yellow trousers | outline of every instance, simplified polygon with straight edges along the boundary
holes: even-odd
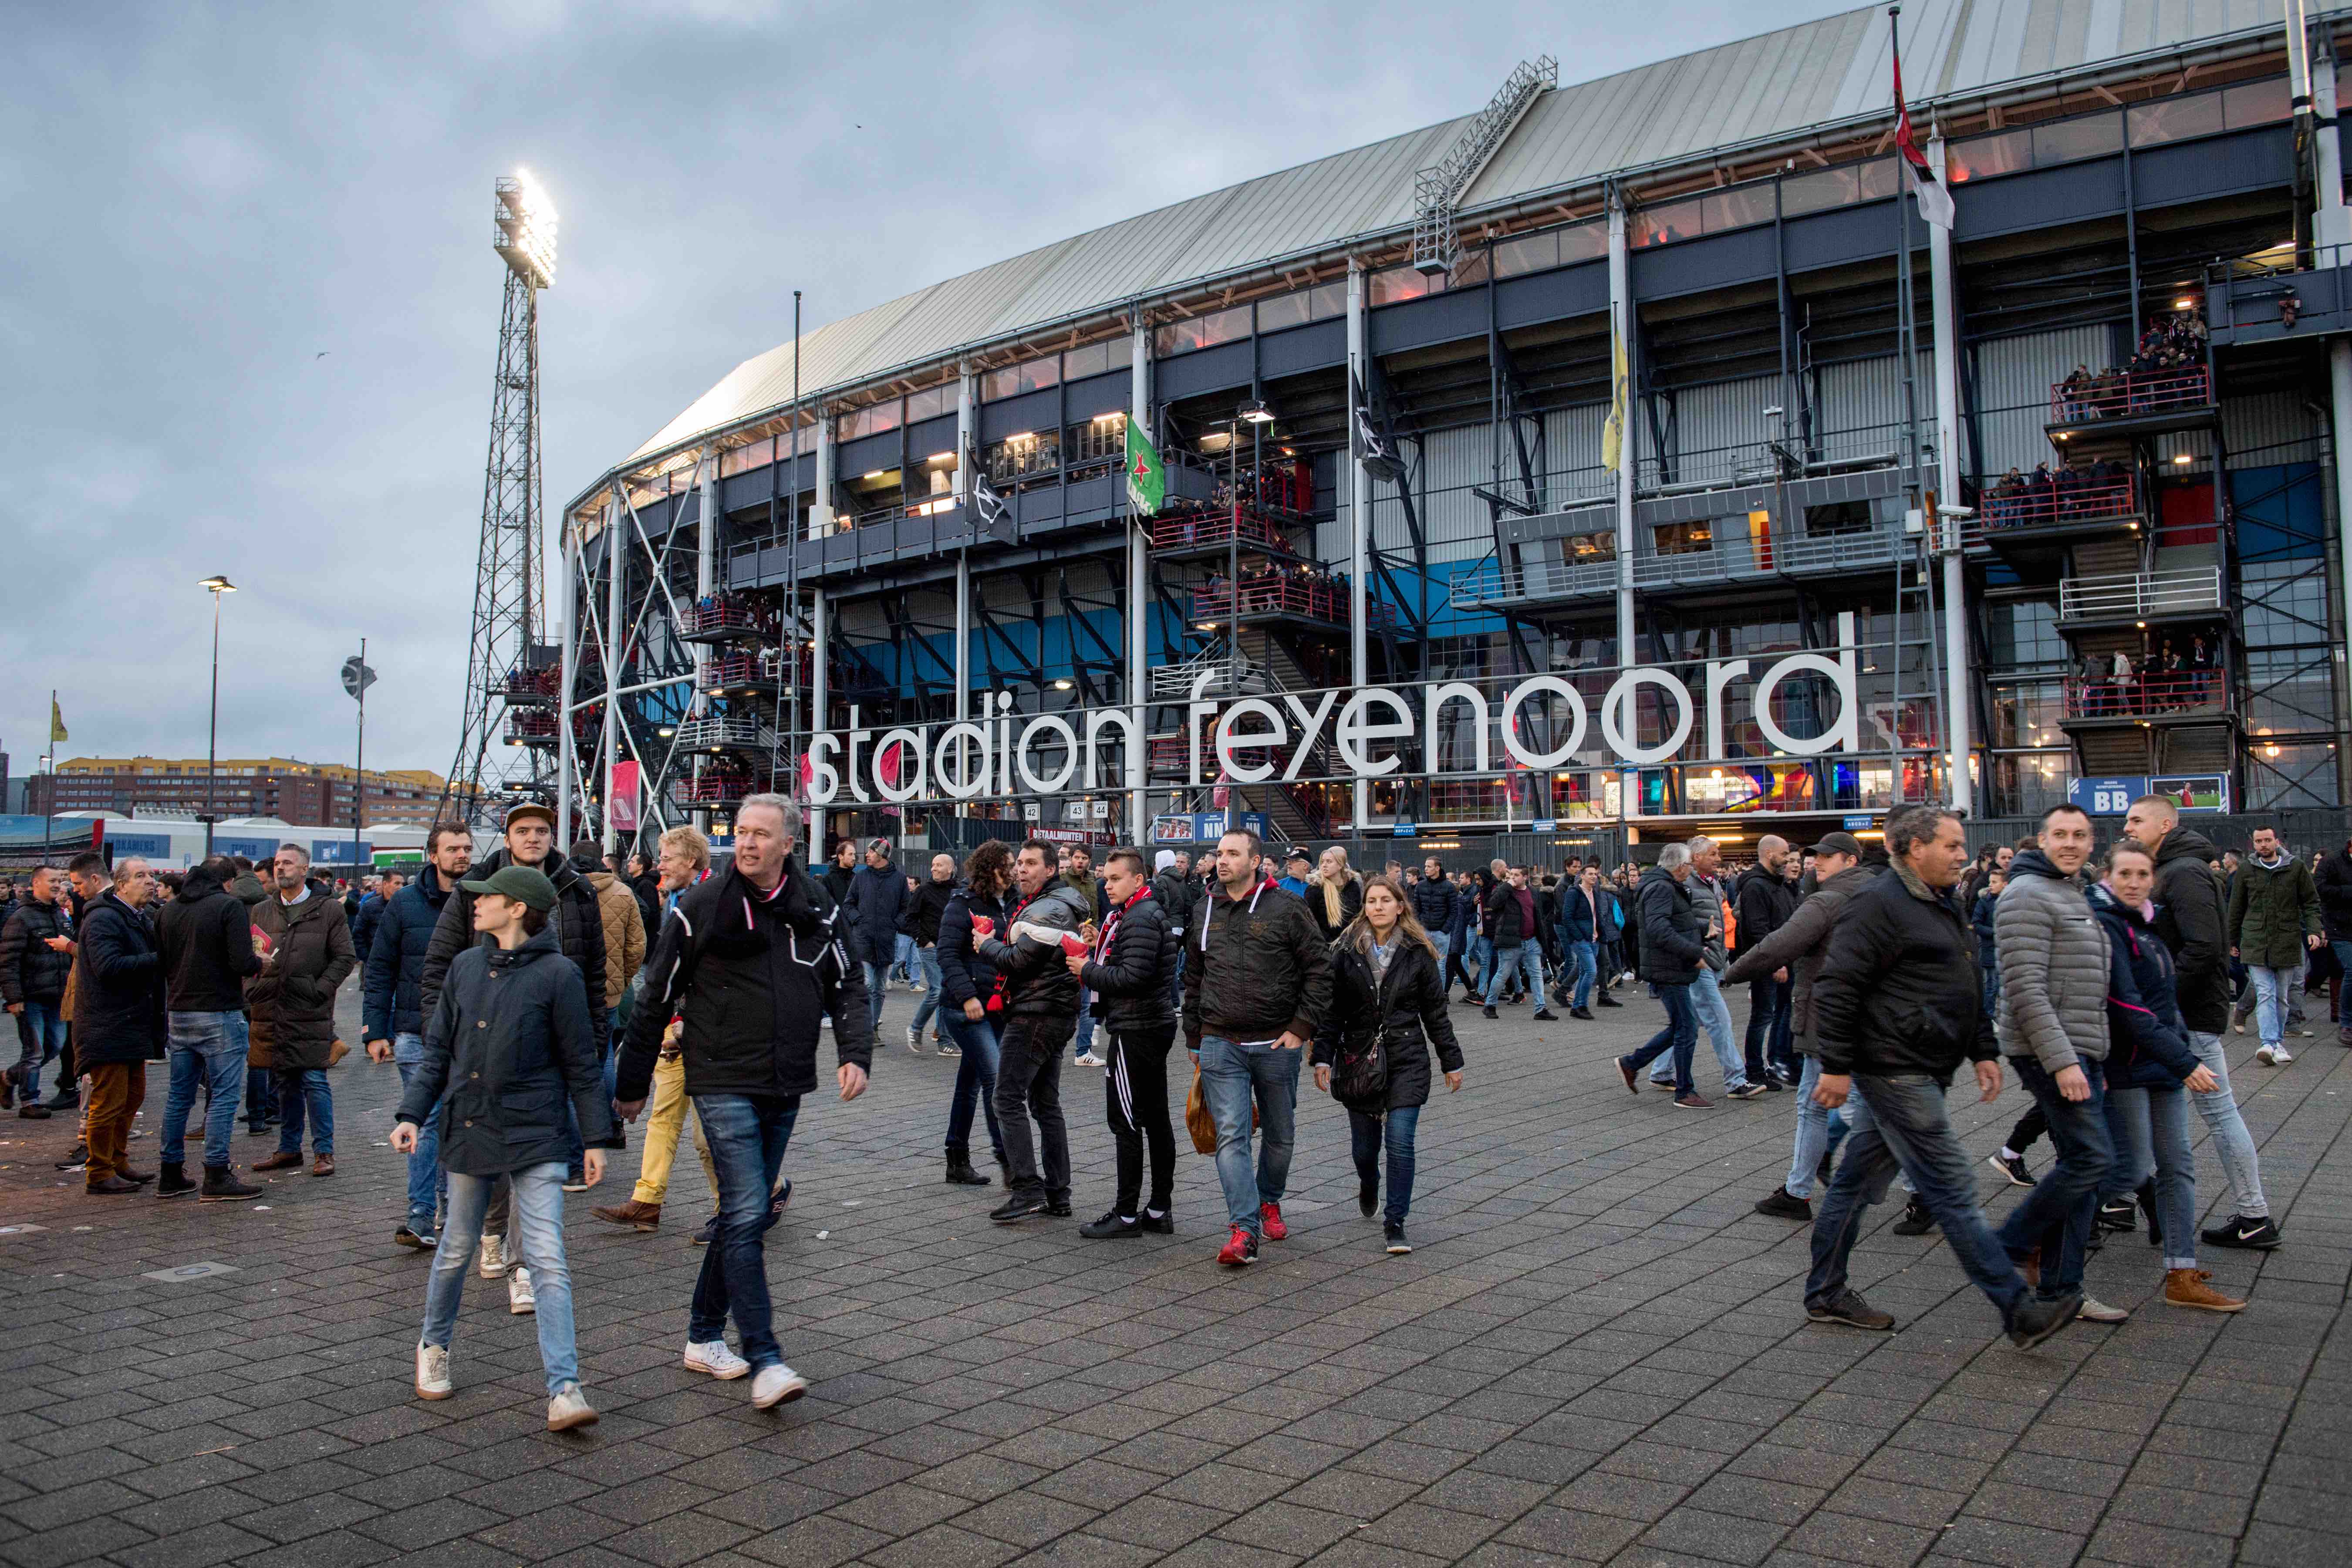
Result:
[[[685,1089],[682,1058],[658,1059],[653,1078],[639,1175],[632,1194],[635,1202],[658,1205],[665,1202],[671,1170],[682,1130],[693,1111]],[[715,1172],[698,1118],[694,1121],[693,1144],[704,1170],[715,1207],[719,1190]]]

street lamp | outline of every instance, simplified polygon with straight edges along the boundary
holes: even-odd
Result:
[[[212,594],[215,603],[212,658],[210,715],[208,725],[207,779],[205,855],[208,860],[213,854],[215,826],[218,816],[216,803],[216,742],[221,599],[226,593],[236,591],[236,586],[224,574],[215,574],[201,581],[199,585]]]

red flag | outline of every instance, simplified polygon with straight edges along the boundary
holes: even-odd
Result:
[[[1898,47],[1894,53],[1893,88],[1896,123],[1895,143],[1906,164],[1923,220],[1948,230],[1954,225],[1954,205],[1952,196],[1934,173],[1915,135],[1903,92]]]

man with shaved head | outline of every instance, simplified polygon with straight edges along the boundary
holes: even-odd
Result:
[[[1748,1082],[1764,1084],[1776,1090],[1794,1081],[1797,1076],[1790,1026],[1791,979],[1785,966],[1750,983],[1750,1011],[1745,1032],[1744,1064]],[[1755,947],[1788,921],[1799,903],[1798,889],[1783,874],[1790,851],[1785,839],[1769,834],[1759,841],[1757,862],[1740,875],[1734,886],[1738,954]]]

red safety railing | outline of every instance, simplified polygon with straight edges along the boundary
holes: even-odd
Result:
[[[2078,425],[2097,419],[2128,417],[2178,406],[2204,405],[2212,402],[2210,376],[2205,366],[2192,366],[2146,372],[2110,371],[2076,384],[2052,384],[2048,422],[2053,425]]]
[[[1350,586],[1341,580],[1277,572],[1243,580],[1238,593],[1238,613],[1241,616],[1286,615],[1339,625],[1349,618]],[[1236,596],[1231,585],[1219,584],[1193,592],[1192,613],[1195,622],[1220,622],[1235,616]],[[1375,601],[1367,604],[1368,624],[1376,628],[1391,623],[1392,607]]]
[[[1151,528],[1151,546],[1156,550],[1171,550],[1234,544],[1244,550],[1256,549],[1291,552],[1292,544],[1271,520],[1255,510],[1191,510],[1155,517]]]
[[[1980,496],[1980,515],[1985,531],[2037,528],[2135,516],[2140,512],[2139,488],[2135,477],[2095,479],[2068,468],[2046,479],[2030,479],[2012,488],[2004,483],[1988,488]]]
[[[772,628],[772,618],[741,601],[723,597],[688,606],[681,615],[681,634],[688,637],[724,633],[765,634]]]
[[[2069,718],[2125,718],[2220,707],[2224,698],[2221,670],[2196,670],[2172,673],[2091,678],[2069,678],[2064,683],[2066,712]]]

